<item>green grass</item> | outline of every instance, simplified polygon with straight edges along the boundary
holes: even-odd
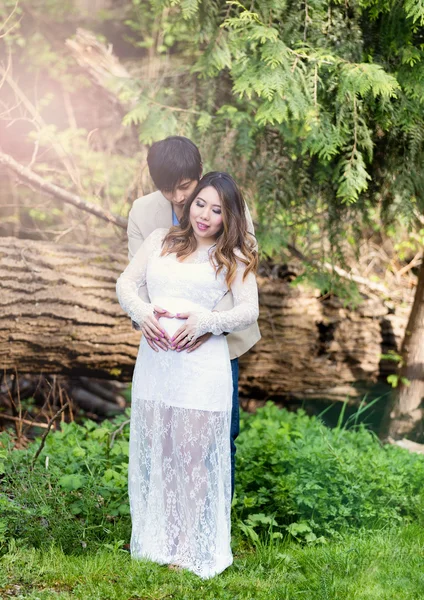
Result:
[[[131,536],[127,492],[128,428],[119,427],[124,417],[98,425],[87,420],[83,426],[71,423],[48,437],[44,451],[33,470],[30,466],[39,440],[23,451],[11,450],[13,441],[6,433],[0,436],[0,598],[39,600],[52,599],[111,600],[218,600],[424,600],[424,457],[393,446],[384,446],[362,426],[327,428],[318,419],[307,417],[303,412],[289,413],[269,404],[254,415],[243,415],[238,445],[237,484],[232,516],[234,565],[218,577],[204,582],[189,572],[170,572],[165,566],[135,561],[120,548]],[[119,435],[112,444],[113,432],[119,430]]]
[[[59,548],[39,549],[18,548],[13,542],[0,560],[0,597],[34,600],[60,599],[103,600],[193,600],[197,599],[250,600],[421,600],[424,596],[424,530],[416,525],[406,525],[400,528],[385,531],[350,534],[337,541],[317,546],[302,546],[293,542],[281,542],[277,545],[264,544],[252,550],[236,546],[234,565],[221,575],[204,582],[188,572],[171,572],[165,567],[146,562],[132,561],[128,553],[121,550],[102,549],[83,555],[64,555]]]

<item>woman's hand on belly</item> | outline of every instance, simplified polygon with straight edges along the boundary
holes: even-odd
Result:
[[[200,313],[197,311],[191,311],[189,312],[176,314],[176,319],[185,320],[184,324],[175,331],[171,339],[172,345],[172,349],[176,349],[178,351],[191,349],[192,350],[196,348],[209,339],[212,334],[208,332],[200,336],[196,336],[197,325]]]
[[[197,349],[201,346],[208,340],[209,340],[212,335],[212,333],[208,332],[198,338],[187,343],[184,347],[179,347],[181,348],[176,351],[180,352],[178,351],[186,350],[188,354],[189,353],[192,352]]]
[[[167,348],[180,352],[184,350],[189,353],[197,349],[205,343],[213,335],[210,333],[206,333],[198,338],[190,340],[186,337],[178,344],[166,341]],[[161,327],[166,331],[169,336],[175,336],[181,325],[179,324],[182,322],[175,318],[168,317],[164,318],[160,317],[159,320]],[[160,341],[164,343],[164,338]],[[160,342],[156,342],[158,345]]]
[[[161,349],[166,351],[171,345],[170,336],[160,321],[161,318],[173,319],[174,315],[165,309],[164,309],[156,305],[154,307],[154,316],[147,319],[140,328],[148,344],[153,350],[157,352]]]
[[[175,315],[164,309],[156,305],[154,307],[154,312],[156,317],[159,318],[163,318],[161,317],[168,318],[175,318]]]

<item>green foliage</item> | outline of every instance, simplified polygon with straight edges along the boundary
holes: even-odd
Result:
[[[347,424],[354,429],[342,427],[343,414],[336,429],[329,430],[317,418],[309,418],[301,411],[296,414],[280,410],[270,403],[253,415],[244,414],[238,443],[236,496],[233,505],[238,530],[254,545],[260,547],[264,534],[275,542],[289,536],[299,541],[316,544],[347,531],[387,527],[418,518],[424,522],[424,498],[422,492],[424,481],[424,458],[394,446],[382,447],[376,439],[353,419]],[[0,469],[2,489],[0,500],[0,546],[4,549],[12,537],[23,544],[39,547],[55,543],[66,552],[79,552],[91,547],[129,539],[130,524],[127,492],[128,426],[121,427],[125,416],[97,425],[89,420],[82,426],[72,423],[62,425],[62,430],[48,435],[46,445],[31,472],[30,466],[39,441],[35,441],[25,450],[10,450],[7,434],[0,437]]]
[[[340,427],[330,430],[317,419],[308,417],[303,413],[289,413],[269,403],[254,415],[244,415],[238,445],[238,459],[235,510],[241,521],[241,529],[253,542],[256,535],[271,529],[273,534],[290,534],[297,539],[312,543],[351,530],[378,528],[393,526],[402,521],[414,520],[418,514],[423,518],[422,510],[424,477],[424,457],[411,454],[393,446],[382,447],[375,437],[361,426],[352,430]]]
[[[316,267],[306,266],[304,273],[296,278],[292,284],[294,287],[303,283],[311,285],[319,289],[322,295],[333,294],[337,297],[343,300],[343,305],[348,306],[353,310],[359,306],[362,302],[363,298],[360,293],[357,286],[354,282],[350,282],[340,278],[335,272],[329,272],[323,271]]]
[[[420,229],[419,231],[415,232],[411,232],[407,239],[400,241],[395,244],[394,248],[398,255],[401,260],[407,260],[415,254],[420,252],[424,245],[424,229]]]
[[[410,227],[417,212],[424,208],[422,177],[424,123],[422,105],[424,100],[423,49],[417,29],[421,22],[422,2],[413,0],[395,4],[382,0],[356,0],[348,4],[315,2],[289,4],[281,0],[251,3],[207,1],[202,3],[173,0],[162,27],[174,30],[172,52],[184,58],[176,67],[191,76],[172,81],[169,96],[164,100],[162,86],[151,89],[139,100],[143,118],[138,123],[143,141],[157,139],[170,130],[191,136],[198,142],[208,164],[231,171],[248,192],[251,205],[256,207],[259,224],[259,240],[265,244],[267,255],[279,254],[288,238],[288,226],[301,248],[305,240],[321,239],[327,227],[332,238],[351,222],[357,222],[376,206],[381,206],[381,217],[386,223],[403,217]],[[155,11],[169,7],[169,3],[150,0]],[[323,259],[335,249],[332,243],[329,249],[320,248]],[[318,212],[324,216],[317,231],[314,216]],[[174,107],[181,107],[186,113],[173,114]],[[289,223],[303,221],[302,228]]]
[[[10,450],[8,435],[0,436],[0,462],[5,467],[5,476],[1,480],[0,515],[0,595],[7,597],[16,592],[23,598],[80,598],[85,600],[172,597],[181,600],[189,598],[214,599],[267,600],[271,598],[357,599],[414,600],[420,597],[424,582],[424,536],[423,458],[396,447],[382,448],[366,430],[348,431],[340,426],[331,432],[317,420],[268,405],[255,415],[244,415],[239,442],[238,482],[234,516],[233,537],[234,565],[218,577],[205,581],[187,572],[174,572],[148,561],[135,561],[121,548],[129,538],[129,517],[107,518],[111,504],[98,498],[108,468],[114,471],[125,462],[128,432],[125,427],[111,448],[111,437],[124,417],[98,425],[89,421],[82,427],[72,424],[48,436],[48,444],[32,474],[27,468],[39,441],[24,450]],[[86,514],[72,514],[69,509],[76,498],[82,502]],[[119,480],[114,495],[117,501],[121,488]],[[121,446],[114,455],[113,449],[118,442]],[[89,511],[90,502],[97,504]]]
[[[138,61],[124,60],[133,77],[110,77],[109,88],[131,108],[123,119],[124,127],[136,129],[143,145],[172,134],[187,135],[200,145],[206,170],[216,168],[230,171],[242,185],[258,226],[258,238],[265,255],[280,259],[289,240],[309,257],[315,252],[324,262],[331,256],[343,257],[342,246],[334,240],[347,228],[376,213],[384,227],[402,219],[403,227],[415,227],[417,213],[424,211],[423,133],[424,129],[424,51],[420,31],[423,15],[423,0],[394,3],[387,0],[355,0],[349,3],[320,1],[291,3],[280,0],[248,3],[216,0],[134,0],[90,16],[101,25],[104,20],[119,21],[126,26],[124,38],[143,53]],[[23,31],[25,4],[18,4],[8,24],[14,27],[3,39],[14,51],[19,68],[26,70],[19,83],[48,122],[50,108],[63,107],[63,93],[71,104],[78,123],[80,107],[75,95],[88,89],[91,82],[76,69],[74,60],[49,33],[57,25],[81,15],[75,3],[51,1],[30,3],[31,26]],[[99,132],[68,128],[38,124],[30,139],[42,145],[33,168],[41,174],[120,214],[127,208],[123,201],[133,184],[142,153],[131,160],[114,151],[112,156],[97,149],[108,145]],[[15,7],[15,0],[6,0],[0,14],[5,21]],[[57,223],[56,218],[33,216],[43,227]],[[50,150],[53,144],[64,149],[59,162]],[[48,82],[47,92],[36,82]],[[119,55],[120,40],[113,41]],[[327,245],[320,243],[325,238],[332,238]]]
[[[405,0],[405,10],[408,17],[412,19],[415,24],[417,21],[420,26],[424,25],[424,0]]]
[[[411,384],[410,380],[399,373],[393,373],[388,375],[386,379],[388,383],[393,387],[391,388],[397,388],[401,384],[407,387]],[[398,369],[401,369],[404,365],[404,360],[402,356],[397,353],[390,350],[388,354],[382,354],[381,357],[382,360],[386,360],[394,362],[397,364]]]
[[[411,382],[405,377],[403,377],[398,374],[390,374],[387,378],[387,382],[394,388],[398,387],[400,383],[401,383],[407,387],[409,386]]]
[[[39,546],[54,542],[67,551],[83,550],[88,545],[107,541],[115,536],[128,537],[129,527],[129,508],[127,494],[128,432],[126,427],[113,438],[125,417],[121,416],[110,422],[105,421],[101,426],[87,420],[83,427],[74,423],[62,424],[61,430],[49,435],[42,453],[35,464],[34,471],[30,469],[33,456],[39,445],[39,439],[32,443],[26,451],[9,451],[5,457],[9,443],[5,433],[0,439],[0,471],[3,471],[2,492],[0,499],[0,522],[3,527],[3,542],[10,537],[20,539],[23,543]]]
[[[174,133],[177,126],[177,120],[174,113],[170,110],[164,110],[152,104],[149,98],[140,96],[139,101],[133,110],[127,113],[123,120],[123,124],[127,126],[134,124],[139,126],[139,137],[140,141],[146,144],[150,144],[158,139],[162,139]]]

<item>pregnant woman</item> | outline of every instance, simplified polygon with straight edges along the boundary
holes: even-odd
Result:
[[[254,238],[247,232],[243,197],[229,174],[213,172],[205,175],[186,204],[180,226],[155,231],[146,239],[117,282],[117,292],[120,304],[145,335],[156,338],[164,334],[155,326],[154,316],[158,318],[171,348],[168,352],[154,352],[143,336],[134,372],[130,434],[129,489],[132,522],[131,553],[134,558],[147,558],[156,562],[187,568],[204,579],[220,573],[232,563],[230,540],[231,475],[230,454],[230,433],[232,382],[229,352],[224,333],[245,329],[258,319],[258,295],[255,274],[257,259]],[[193,353],[181,351],[187,343],[210,331],[213,336]],[[234,307],[229,311],[213,312],[214,307],[230,289],[234,298]],[[138,297],[138,286],[147,284],[151,305]]]

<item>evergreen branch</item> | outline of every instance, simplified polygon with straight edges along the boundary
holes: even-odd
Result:
[[[414,23],[418,22],[419,25],[424,26],[424,0],[406,0],[405,5],[405,10],[407,17],[412,18],[413,22]]]
[[[171,106],[161,103],[145,96],[139,96],[144,99],[151,104],[170,111],[171,112],[182,112],[191,114],[202,115],[204,114],[204,111],[198,111],[191,109],[187,109],[179,107]],[[215,118],[212,114],[211,116],[210,114],[211,118]]]

